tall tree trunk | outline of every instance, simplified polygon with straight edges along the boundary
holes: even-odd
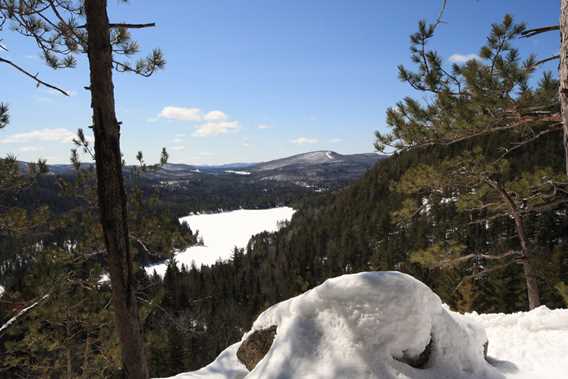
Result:
[[[560,55],[560,66],[559,70],[560,82],[560,92],[561,110],[564,134],[563,141],[565,152],[565,168],[567,176],[568,174],[568,0],[561,0],[560,19],[560,34],[561,38]]]
[[[112,49],[110,41],[109,24],[107,12],[107,0],[85,0],[85,8],[88,36],[88,56],[90,67],[90,75],[91,105],[93,112],[98,201],[105,242],[112,289],[112,301],[115,317],[115,323],[121,346],[123,368],[127,378],[145,379],[149,377],[145,355],[136,299],[131,252],[129,245],[127,222],[127,207],[122,172],[122,159],[120,149],[120,131],[115,112],[114,89],[112,77]]]
[[[516,204],[509,194],[504,188],[497,184],[496,187],[500,193],[504,201],[508,204],[515,223],[516,232],[520,242],[522,255],[521,262],[523,269],[527,288],[527,292],[529,304],[529,311],[541,305],[540,298],[540,292],[538,286],[536,274],[529,259],[530,255],[523,219]]]

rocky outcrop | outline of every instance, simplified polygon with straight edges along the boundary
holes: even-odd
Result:
[[[266,329],[254,331],[240,346],[237,352],[237,356],[240,362],[244,364],[250,372],[251,372],[267,353],[271,347],[276,334],[277,326],[274,325]]]

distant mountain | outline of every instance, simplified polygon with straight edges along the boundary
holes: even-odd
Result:
[[[257,164],[251,171],[254,175],[263,180],[272,180],[302,183],[309,185],[316,185],[324,183],[342,181],[351,181],[360,177],[379,160],[384,157],[375,153],[344,155],[331,151],[314,151],[272,161]]]
[[[144,178],[158,185],[183,186],[184,182],[207,181],[207,177],[213,177],[237,180],[242,184],[249,182],[259,183],[272,181],[300,186],[315,191],[325,191],[341,187],[359,178],[378,161],[386,157],[375,153],[353,154],[343,155],[333,151],[314,151],[270,161],[255,163],[232,163],[220,165],[196,165],[169,163],[157,170],[150,170],[143,174]],[[57,175],[73,175],[74,171],[73,165],[63,164],[49,165],[50,172]],[[23,173],[28,170],[28,163],[20,162],[20,167]],[[81,168],[92,168],[94,164],[84,163]],[[134,166],[126,166],[124,172],[131,172]]]

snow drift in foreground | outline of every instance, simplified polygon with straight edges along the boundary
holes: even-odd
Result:
[[[266,231],[272,232],[277,230],[279,221],[290,221],[295,210],[289,207],[280,207],[271,209],[251,210],[243,209],[234,211],[209,214],[192,215],[181,218],[180,222],[184,221],[188,223],[192,231],[199,231],[199,235],[203,238],[205,246],[194,246],[174,255],[179,268],[184,264],[189,268],[193,261],[198,268],[202,265],[213,265],[216,261],[229,259],[232,255],[234,247],[245,248],[248,242],[253,235]],[[146,271],[151,276],[155,270],[163,278],[167,267],[167,263],[145,267]]]
[[[456,379],[477,378],[495,379],[514,378],[553,379],[565,378],[568,371],[568,310],[551,310],[541,307],[531,312],[513,314],[463,315],[450,311],[427,286],[408,275],[396,272],[374,272],[346,275],[332,279],[301,295],[273,306],[259,316],[250,332],[244,335],[242,341],[229,347],[211,364],[198,371],[177,375],[176,379],[261,379],[277,379],[378,378]],[[277,324],[277,332],[269,352],[250,373],[238,360],[236,354],[240,344],[256,330],[262,330]],[[431,338],[433,343],[427,364],[422,370],[397,360],[405,356],[416,356],[424,351]],[[484,358],[483,345],[489,339],[488,360]]]

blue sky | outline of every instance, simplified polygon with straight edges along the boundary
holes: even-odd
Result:
[[[165,69],[149,79],[127,74],[115,74],[117,112],[122,123],[122,150],[128,162],[132,163],[138,149],[143,151],[147,161],[156,161],[162,147],[168,148],[172,162],[204,164],[261,161],[313,150],[333,150],[343,154],[373,151],[373,131],[385,129],[385,110],[403,97],[416,94],[405,84],[398,81],[396,65],[409,63],[409,35],[415,31],[418,19],[436,19],[441,0],[163,0],[133,0],[125,5],[116,0],[111,0],[109,12],[112,22],[156,22],[158,27],[132,32],[145,53],[157,46],[164,51],[167,61]],[[71,136],[79,128],[86,128],[90,123],[89,94],[82,87],[88,84],[88,68],[83,56],[77,69],[53,71],[42,63],[31,41],[4,30],[0,36],[9,50],[6,56],[45,79],[71,91],[73,95],[67,98],[35,86],[32,82],[7,66],[0,65],[0,100],[10,105],[12,124],[0,132],[0,155],[13,153],[23,160],[47,158],[50,163],[68,163]],[[492,22],[499,21],[506,12],[534,27],[558,23],[559,0],[542,0],[536,8],[534,0],[449,0],[444,20],[433,43],[443,56],[475,54],[483,43]],[[523,54],[534,52],[541,58],[558,51],[558,34],[549,33],[517,44]],[[556,62],[546,68],[556,69]]]

